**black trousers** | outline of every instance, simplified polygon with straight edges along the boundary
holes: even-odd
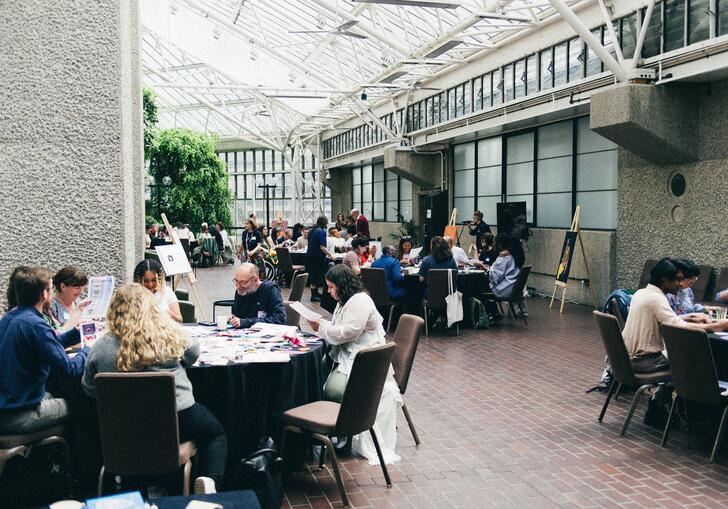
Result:
[[[178,412],[178,417],[180,437],[180,442],[192,441],[196,444],[198,451],[198,469],[200,475],[213,478],[221,488],[223,479],[227,455],[227,438],[224,428],[214,415],[203,405],[196,403],[189,408]]]

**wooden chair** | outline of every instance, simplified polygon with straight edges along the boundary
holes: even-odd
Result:
[[[197,452],[194,442],[179,443],[179,434],[176,403],[174,374],[165,372],[127,372],[123,373],[98,373],[95,378],[96,394],[100,433],[103,453],[103,461],[98,480],[98,496],[102,495],[104,476],[108,474],[116,475],[158,476],[177,473],[183,465],[183,495],[189,495],[192,458]]]
[[[722,408],[722,416],[709,461],[714,462],[728,418],[728,395],[723,395],[722,391],[728,389],[728,383],[719,381],[716,372],[711,347],[705,331],[692,328],[662,325],[660,327],[668,354],[676,396],[672,402],[660,446],[665,446],[668,437],[671,421],[678,397],[701,404]]]
[[[58,444],[62,445],[64,452],[64,457],[66,462],[65,469],[65,476],[67,493],[69,498],[73,498],[73,482],[71,476],[70,451],[66,438],[67,434],[66,428],[62,423],[45,429],[29,433],[17,434],[6,434],[0,435],[0,478],[1,478],[5,465],[11,458],[18,456],[27,456],[30,451],[36,447],[42,447],[53,444]],[[38,489],[43,489],[39,485]]]
[[[303,433],[321,443],[330,454],[335,478],[345,507],[349,504],[340,473],[335,450],[330,440],[329,436],[348,437],[369,431],[375,446],[387,486],[391,488],[391,482],[373,425],[375,421],[384,385],[395,348],[393,343],[362,349],[356,355],[341,404],[328,401],[320,401],[290,409],[283,414],[284,427],[281,451],[284,452],[285,439],[288,432]]]
[[[595,310],[593,312],[609,361],[614,378],[610,386],[606,399],[599,416],[598,421],[602,421],[608,406],[613,395],[620,390],[622,386],[639,387],[636,391],[621,430],[620,437],[625,434],[640,397],[646,390],[657,387],[659,383],[669,382],[672,378],[669,370],[647,373],[634,373],[630,359],[626,349],[618,321],[613,315],[599,312]]]
[[[408,383],[409,378],[417,348],[424,324],[424,320],[418,316],[407,314],[403,314],[400,318],[397,328],[394,335],[393,341],[396,346],[392,362],[394,372],[394,376],[400,389],[400,393],[404,396]],[[413,437],[417,446],[421,443],[405,402],[403,404],[402,409]]]
[[[389,333],[392,325],[393,315],[394,311],[397,306],[401,306],[401,302],[393,301],[390,297],[387,287],[384,269],[378,268],[361,268],[361,274],[363,285],[378,308],[388,309],[388,315],[386,333]]]
[[[299,272],[305,271],[305,266],[301,265],[293,265],[291,255],[289,249],[284,247],[276,247],[275,249],[278,261],[277,271],[288,280],[289,284],[292,282],[292,276]]]
[[[178,302],[180,309],[182,317],[182,323],[187,324],[193,324],[197,323],[196,316],[196,309],[194,304],[188,301],[180,300]]]
[[[450,269],[433,269],[428,272],[427,297],[422,301],[425,334],[429,336],[428,317],[428,310],[446,310],[447,306],[445,298],[449,295],[448,271],[452,271],[453,282],[457,281],[457,271]],[[457,334],[459,335],[459,323],[456,323]]]
[[[508,304],[508,316],[513,319],[517,318],[516,306],[524,322],[527,326],[527,316],[523,309],[523,295],[531,269],[531,265],[524,265],[521,269],[513,286],[511,294],[505,298],[500,298],[491,293],[484,294],[484,301],[496,301],[502,314],[502,303]]]
[[[302,297],[305,290],[308,278],[308,273],[304,272],[295,273],[291,287],[291,291],[289,295],[288,300],[292,302],[295,301],[300,301]]]

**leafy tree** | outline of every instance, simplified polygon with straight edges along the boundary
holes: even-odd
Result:
[[[180,221],[195,226],[203,222],[211,223],[221,221],[226,224],[230,225],[230,206],[233,198],[228,186],[228,178],[224,164],[216,154],[214,150],[216,140],[212,137],[187,129],[170,129],[159,131],[156,145],[151,149],[149,173],[154,179],[156,186],[151,192],[151,200],[147,202],[147,210],[156,212],[158,199],[160,212],[165,212],[172,223]]]
[[[156,94],[149,87],[144,87],[143,92],[143,111],[144,133],[144,154],[145,160],[149,160],[151,149],[155,146],[159,131],[157,127],[158,117],[158,109],[156,103]]]

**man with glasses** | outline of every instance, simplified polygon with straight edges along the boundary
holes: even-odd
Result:
[[[251,263],[243,263],[237,269],[233,280],[236,290],[230,323],[237,328],[248,328],[257,323],[285,324],[286,319],[285,308],[278,285],[271,281],[260,281],[258,267]]]

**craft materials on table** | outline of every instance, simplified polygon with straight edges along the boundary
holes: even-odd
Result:
[[[303,334],[297,332],[296,327],[283,326],[270,324],[256,324],[257,328],[243,329],[228,329],[224,331],[207,326],[186,326],[185,330],[200,343],[200,354],[196,366],[222,366],[231,363],[270,363],[289,362],[291,355],[297,355],[310,351],[309,345],[318,343],[321,338],[313,337],[307,337]]]

